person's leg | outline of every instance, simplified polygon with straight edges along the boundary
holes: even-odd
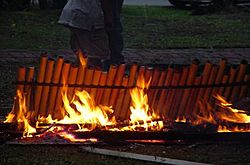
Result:
[[[124,56],[122,55],[123,45],[122,26],[120,18],[120,15],[123,3],[123,0],[102,0],[102,4],[104,15],[105,24],[105,28],[107,32],[109,39],[109,45],[111,53],[110,55],[111,59],[111,63],[115,63],[118,64],[122,62],[124,62]]]
[[[106,34],[104,29],[102,29],[94,31],[89,31],[73,28],[71,28],[72,35],[71,38],[71,46],[73,51],[76,52],[76,50],[80,49],[88,58],[88,64],[90,65],[102,67],[101,59],[102,60],[109,58],[110,51],[109,50],[108,42],[108,38]],[[79,61],[79,57],[77,57],[77,61]]]

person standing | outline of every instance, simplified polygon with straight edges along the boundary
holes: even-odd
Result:
[[[119,64],[124,62],[124,56],[122,55],[122,51],[124,46],[122,33],[123,27],[122,29],[121,18],[121,11],[123,3],[123,0],[101,0],[102,10],[103,8],[104,17],[105,29],[108,35],[110,52],[110,60],[105,62],[113,64]]]
[[[63,25],[69,28],[71,32],[71,38],[70,43],[72,50],[76,53],[80,49],[88,58],[88,65],[98,66],[102,67],[103,60],[108,60],[110,57],[109,40],[105,28],[104,20],[104,16],[100,0],[69,0],[63,9],[60,17],[58,23]],[[77,59],[79,60],[79,56]]]

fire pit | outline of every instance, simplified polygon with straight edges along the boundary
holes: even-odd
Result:
[[[122,64],[118,66],[111,65],[109,71],[105,72],[100,69],[87,65],[87,58],[80,53],[81,66],[77,66],[66,61],[61,56],[56,60],[48,58],[46,54],[41,55],[40,65],[36,76],[34,67],[19,67],[17,75],[17,90],[13,107],[5,122],[1,124],[2,131],[17,136],[21,136],[23,141],[33,141],[30,139],[43,139],[57,136],[71,142],[95,143],[101,141],[120,141],[163,142],[180,140],[185,141],[198,140],[222,141],[227,140],[248,141],[250,128],[250,118],[248,111],[235,109],[231,103],[247,96],[250,80],[250,76],[247,72],[248,63],[243,59],[238,67],[227,68],[227,60],[222,59],[217,66],[208,62],[202,67],[197,59],[189,66],[177,67],[171,66],[166,69],[139,66],[135,63],[130,66],[129,75],[125,74],[126,65]]]

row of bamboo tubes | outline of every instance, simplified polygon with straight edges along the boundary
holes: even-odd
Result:
[[[247,72],[248,63],[244,60],[237,66],[227,67],[227,60],[222,58],[218,65],[207,61],[204,66],[200,66],[198,60],[193,60],[192,64],[188,66],[170,66],[165,69],[139,66],[134,62],[129,69],[129,74],[125,74],[126,69],[126,65],[122,64],[118,66],[112,64],[107,72],[106,72],[97,67],[85,66],[78,66],[66,61],[60,55],[56,60],[49,58],[45,54],[41,56],[39,68],[35,75],[35,67],[19,67],[17,74],[17,82],[28,82],[17,84],[17,89],[24,93],[26,100],[28,109],[34,112],[34,119],[40,116],[46,117],[50,114],[55,118],[62,119],[66,112],[63,107],[63,103],[61,94],[62,90],[62,86],[53,85],[53,86],[26,84],[31,82],[60,84],[79,85],[88,85],[118,87],[129,87],[139,85],[137,80],[139,76],[144,76],[146,81],[150,80],[150,86],[167,87],[173,86],[210,85],[233,83],[250,82],[250,76]],[[208,102],[214,107],[216,107],[215,100],[213,95],[218,94],[224,96],[227,100],[232,102],[242,98],[248,95],[249,85],[244,84],[239,86],[212,87],[200,88],[150,89],[146,90],[148,97],[151,113],[153,112],[161,118],[173,120],[180,116],[190,117],[199,111],[198,101],[202,99],[203,101]],[[113,107],[116,119],[124,120],[129,118],[131,101],[130,93],[129,89],[111,88],[97,88],[75,87],[68,87],[68,99],[72,99],[76,90],[86,90],[95,101],[97,105],[105,105]],[[19,108],[15,108],[16,113]]]

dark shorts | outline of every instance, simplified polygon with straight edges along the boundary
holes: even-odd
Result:
[[[86,57],[101,59],[109,59],[110,56],[109,43],[108,37],[106,33],[105,29],[101,29],[93,31],[89,31],[75,28],[70,28],[71,32],[71,47],[74,51],[78,51],[76,50],[80,49],[88,56]]]

